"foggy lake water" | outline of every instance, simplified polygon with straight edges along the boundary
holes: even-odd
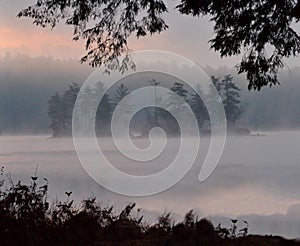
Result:
[[[72,198],[78,203],[82,198],[94,195],[102,202],[103,206],[114,205],[119,208],[130,202],[136,202],[149,221],[154,221],[160,212],[171,211],[176,219],[180,219],[185,212],[194,209],[200,217],[208,217],[216,224],[221,223],[225,226],[230,224],[230,218],[237,218],[249,221],[250,233],[258,234],[276,234],[291,238],[300,237],[300,157],[299,153],[300,131],[287,131],[285,132],[267,132],[258,136],[235,137],[231,136],[227,137],[225,148],[219,164],[210,177],[201,184],[198,180],[198,176],[201,166],[201,161],[204,157],[209,141],[209,137],[201,137],[201,146],[199,158],[185,177],[178,183],[170,189],[159,194],[140,198],[122,196],[109,191],[99,185],[88,176],[77,157],[73,143],[72,138],[51,138],[47,136],[0,136],[0,162],[6,173],[10,173],[14,182],[21,180],[28,184],[38,164],[39,183],[42,183],[45,176],[49,181],[50,200],[59,199],[65,200],[65,191],[73,191]],[[120,170],[138,175],[154,173],[166,167],[168,162],[176,151],[177,139],[168,139],[169,154],[158,162],[147,165],[138,165],[122,158],[109,139],[105,138],[99,138],[99,142],[107,156]],[[137,145],[147,145],[147,140],[139,139]]]

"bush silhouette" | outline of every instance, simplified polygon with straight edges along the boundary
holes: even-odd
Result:
[[[144,223],[143,218],[135,208],[136,204],[132,202],[119,212],[115,212],[113,207],[102,207],[95,197],[83,199],[80,207],[76,206],[71,198],[72,192],[66,192],[66,200],[53,202],[49,204],[47,195],[48,189],[48,182],[45,178],[39,186],[38,179],[35,175],[28,185],[20,183],[14,184],[11,180],[6,188],[4,180],[0,180],[0,245],[144,245],[255,245],[300,245],[295,241],[289,241],[280,237],[247,235],[249,225],[245,221],[246,227],[239,230],[236,226],[236,220],[232,220],[231,228],[214,227],[208,219],[199,219],[192,210],[187,213],[183,221],[176,224],[170,213],[165,212],[159,216],[157,223],[150,225]]]

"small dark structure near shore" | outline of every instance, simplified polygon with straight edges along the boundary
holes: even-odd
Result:
[[[227,133],[231,135],[242,136],[249,136],[251,133],[249,129],[248,128],[236,127],[228,127],[227,132]]]

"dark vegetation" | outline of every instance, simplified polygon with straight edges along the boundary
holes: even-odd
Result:
[[[96,113],[95,122],[96,132],[100,135],[111,135],[110,125],[113,112],[120,101],[130,93],[130,90],[122,83],[111,91],[107,92],[104,84],[99,81],[93,88],[87,87],[83,93],[79,96],[83,120],[83,124],[87,121],[92,120],[92,107],[102,94],[104,94]],[[53,136],[67,136],[72,134],[72,115],[76,99],[78,95],[80,88],[79,84],[73,83],[62,94],[56,93],[49,98],[48,105],[48,115],[51,121],[50,127],[53,131]],[[141,122],[137,122],[131,131],[138,132],[139,136],[147,136],[150,129],[157,126],[165,129],[168,134],[177,136],[180,132],[173,116],[166,111],[175,112],[180,112],[184,118],[186,110],[186,106],[171,95],[164,106],[165,111],[160,108],[151,107],[143,109],[139,114],[141,119],[145,119]],[[223,79],[212,76],[211,79],[217,90],[223,102],[229,130],[236,133],[241,133],[242,129],[238,128],[238,122],[245,110],[246,106],[241,102],[240,95],[241,89],[234,83],[232,75],[226,75]],[[189,104],[195,115],[199,129],[206,132],[209,131],[209,116],[205,105],[201,98],[206,98],[207,102],[211,102],[217,100],[212,92],[211,86],[208,92],[203,92],[199,83],[197,91],[191,91],[184,83],[174,82],[169,89],[181,97],[185,102]],[[122,108],[122,112],[126,114],[131,113],[131,105],[125,103]],[[155,80],[149,81],[152,86],[156,86],[161,83]],[[155,95],[156,104],[162,99]],[[243,133],[249,134],[246,128]]]
[[[283,59],[300,54],[300,37],[294,27],[300,18],[300,0],[263,0],[259,1],[247,0],[222,1],[216,0],[181,0],[175,3],[173,8],[181,14],[197,17],[208,16],[213,23],[215,36],[209,41],[212,49],[220,53],[221,57],[242,55],[241,61],[236,65],[238,73],[245,73],[248,81],[248,89],[260,90],[263,86],[278,84],[278,72],[284,65]],[[73,40],[85,40],[85,47],[87,53],[80,62],[87,62],[93,66],[104,66],[109,70],[117,69],[122,71],[134,65],[130,57],[129,39],[134,36],[138,38],[163,32],[169,27],[165,19],[165,15],[169,10],[167,5],[168,1],[162,0],[146,0],[140,1],[116,0],[108,0],[104,1],[94,0],[77,1],[73,0],[37,0],[36,3],[21,11],[17,16],[22,17],[28,17],[33,19],[33,23],[39,26],[54,28],[60,21],[74,28]],[[122,60],[117,59],[124,53],[126,57]]]
[[[47,198],[48,182],[45,178],[41,184],[35,174],[31,179],[30,185],[19,182],[15,185],[10,178],[6,179],[2,178],[0,185],[0,245],[7,245],[300,245],[299,243],[276,236],[262,236],[248,235],[248,222],[244,222],[245,228],[237,228],[237,220],[231,220],[232,224],[230,228],[223,228],[220,224],[215,228],[208,219],[199,219],[192,210],[186,213],[184,220],[177,223],[172,219],[171,214],[166,212],[160,215],[157,222],[151,225],[146,223],[140,213],[140,209],[136,209],[134,203],[128,204],[123,210],[116,212],[113,207],[104,207],[93,197],[83,199],[80,207],[76,206],[71,198],[72,192],[66,192],[66,201],[54,201],[51,205]],[[5,181],[9,181],[9,185],[5,185]],[[3,177],[3,167],[0,175]]]
[[[3,135],[16,134],[49,134],[53,131],[49,130],[50,121],[47,114],[48,99],[58,91],[61,96],[70,84],[76,81],[80,86],[92,71],[90,67],[79,64],[75,61],[68,60],[64,61],[56,60],[49,57],[41,57],[33,58],[22,55],[15,55],[9,56],[0,57],[0,127]],[[246,82],[244,76],[239,76],[235,73],[233,68],[220,67],[215,69],[207,67],[204,69],[208,75],[223,78],[223,74],[232,74],[235,84],[241,89],[240,94],[241,105],[250,102],[238,123],[242,126],[246,126],[256,131],[266,130],[291,129],[299,129],[300,124],[299,103],[299,99],[300,89],[299,85],[300,71],[299,67],[295,67],[280,73],[281,86],[275,87],[271,89],[265,88],[258,92],[248,91],[246,87]],[[124,82],[125,86],[132,90],[135,85],[139,84],[140,77],[132,77],[132,85]],[[147,76],[161,82],[161,77],[152,75]],[[170,68],[180,71],[181,68],[175,66]],[[32,74],[32,67],[36,69]],[[143,87],[147,84],[142,81]],[[166,86],[170,88],[172,84]]]

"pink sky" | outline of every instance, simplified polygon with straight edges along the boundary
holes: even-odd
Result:
[[[0,54],[11,53],[24,53],[33,56],[52,56],[56,58],[62,58],[66,59],[71,58],[80,59],[85,53],[84,45],[82,41],[76,42],[72,41],[72,28],[60,25],[52,31],[35,26],[30,19],[24,18],[20,19],[16,17],[17,13],[23,8],[35,2],[34,0],[23,0],[22,2],[15,0],[2,0],[0,3]],[[162,33],[162,34],[140,39],[131,38],[129,42],[129,47],[134,51],[146,49],[156,49],[169,51],[178,53],[203,65],[209,65],[213,66],[220,65],[234,65],[237,58],[232,58],[225,61],[222,61],[217,53],[210,51],[207,42],[212,36],[212,24],[208,23],[207,19],[201,19],[188,17],[184,17],[174,12],[171,7],[170,14],[167,14],[166,19],[170,27],[168,31]]]
[[[71,58],[79,60],[85,53],[84,44],[82,41],[76,42],[72,40],[72,34],[73,32],[71,27],[66,27],[62,24],[52,31],[33,25],[31,20],[26,18],[16,18],[18,11],[24,8],[35,2],[35,0],[2,0],[0,3],[0,54],[11,53],[22,53],[34,56],[51,56],[57,58],[67,59]],[[129,41],[129,47],[134,51],[146,49],[158,49],[177,53],[197,62],[203,66],[226,66],[231,67],[235,65],[240,59],[236,57],[221,59],[219,55],[210,49],[208,42],[213,36],[212,30],[213,24],[208,22],[208,18],[196,18],[183,16],[176,13],[170,7],[170,13],[166,15],[165,19],[170,27],[166,32],[150,37],[138,39],[132,37]],[[292,66],[300,65],[300,58],[293,58],[286,61],[287,65]]]

